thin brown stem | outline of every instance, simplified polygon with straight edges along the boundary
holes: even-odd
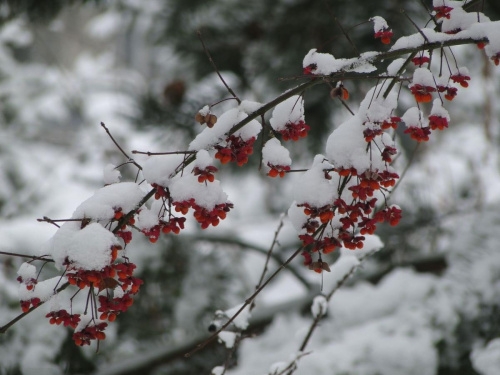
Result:
[[[45,258],[45,256],[35,256],[24,254],[15,253],[0,251],[0,255],[4,255],[20,257],[27,258],[34,260],[39,260],[49,262],[54,262],[54,260],[50,258]]]
[[[206,340],[199,344],[192,350],[188,353],[185,354],[185,357],[190,357],[197,352],[203,348],[217,337],[219,333],[226,329],[240,314],[246,307],[252,303],[252,302],[269,283],[294,259],[298,256],[303,249],[303,246],[301,246],[270,276],[266,280],[251,296],[247,298],[243,304],[238,310],[230,319],[208,338]]]
[[[429,43],[429,41],[427,37],[420,28],[410,17],[406,12],[404,9],[400,9],[400,12],[405,15],[405,16],[412,24],[422,36],[426,42],[427,43]]]
[[[241,102],[239,98],[226,82],[219,71],[214,61],[211,56],[211,55],[204,42],[201,31],[197,31],[198,38],[199,38],[205,53],[215,71],[226,88],[231,95],[237,100],[238,104],[242,103]]]
[[[182,151],[162,152],[154,152],[144,151],[132,150],[131,152],[134,154],[142,154],[150,156],[163,155],[177,155],[175,154],[184,155],[189,155],[194,154],[197,152],[195,151]]]
[[[6,332],[9,328],[30,313],[38,308],[42,305],[44,304],[44,302],[40,302],[37,306],[33,306],[27,311],[20,314],[16,317],[3,326],[0,327],[0,334],[2,334]],[[56,290],[55,294],[59,293],[70,285],[69,283],[64,283],[60,288]]]
[[[268,270],[268,265],[275,246],[277,243],[277,238],[282,228],[284,223],[283,221],[284,215],[282,215],[278,226],[275,232],[273,240],[271,245],[267,253],[262,273],[256,286],[256,290],[258,290],[261,285]],[[255,306],[255,299],[250,306],[250,312]]]
[[[124,156],[140,170],[142,170],[142,167],[131,158],[130,157],[122,148],[114,138],[109,130],[103,122],[100,122],[101,126],[103,127],[110,138],[115,145]]]

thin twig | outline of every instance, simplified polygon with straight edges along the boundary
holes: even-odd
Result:
[[[131,150],[132,154],[142,154],[150,156],[163,155],[173,155],[177,154],[184,155],[196,154],[196,151],[182,151],[162,152],[153,152],[145,151]]]
[[[351,39],[346,31],[343,27],[338,19],[334,14],[330,7],[326,1],[327,0],[323,0],[323,2],[328,11],[330,15],[336,23],[337,25],[352,47],[356,55],[359,55],[359,52],[354,43]]]
[[[73,219],[53,219],[49,218],[46,216],[45,216],[42,218],[37,219],[38,222],[47,222],[51,223],[62,222],[80,222],[86,219],[71,218]]]
[[[54,262],[54,260],[50,258],[45,258],[45,255],[39,256],[35,256],[24,254],[15,253],[0,251],[0,255],[16,256],[17,257],[29,258],[33,260],[39,260],[49,262]]]
[[[199,236],[193,237],[192,241],[205,241],[214,242],[233,245],[243,248],[255,251],[263,255],[267,255],[267,249],[258,246],[252,243],[246,242],[242,240],[237,238],[229,237],[227,235],[217,236],[209,235],[211,236]],[[310,282],[305,278],[302,275],[297,268],[292,265],[286,268],[298,281],[302,283],[307,290],[311,290],[312,286]],[[280,264],[284,262],[281,256],[273,252],[271,256],[276,262]]]
[[[338,99],[341,103],[351,114],[352,115],[354,116],[355,114],[349,107],[342,98],[338,97]]]
[[[258,282],[255,289],[258,290],[261,285],[268,270],[268,265],[275,246],[277,243],[277,238],[283,226],[284,222],[283,223],[284,215],[282,215],[278,226],[275,232],[273,240],[271,245],[267,253],[266,258],[262,272],[262,273]],[[255,299],[250,306],[250,312],[255,306]]]
[[[3,326],[0,327],[0,334],[2,334],[6,332],[9,328],[30,313],[38,308],[42,305],[44,304],[44,302],[40,302],[37,306],[33,306],[27,311],[20,314],[16,317]],[[58,289],[57,290],[55,294],[59,293],[63,290],[67,288],[70,284],[68,282],[64,284]]]
[[[308,343],[310,340],[314,332],[318,326],[321,319],[323,318],[324,314],[318,314],[314,319],[310,326],[308,331],[306,335],[299,348],[299,352],[303,352],[306,348]],[[352,266],[350,270],[346,273],[342,279],[337,282],[337,283],[332,289],[325,298],[328,303],[336,291],[342,287],[349,278],[355,271],[359,267],[360,263]],[[291,375],[297,368],[297,362],[295,359],[292,363],[294,364],[287,373],[287,375]],[[361,262],[365,259],[367,255],[366,255],[358,260]]]
[[[222,82],[231,95],[237,100],[238,104],[241,104],[241,100],[239,98],[234,92],[228,85],[225,81],[220,73],[205,44],[200,30],[197,31],[198,38],[199,38],[204,50],[205,54],[206,54],[209,61],[219,77]]]
[[[400,12],[405,15],[405,16],[412,24],[422,36],[426,42],[427,43],[429,43],[429,41],[427,37],[420,28],[410,17],[406,12],[404,9],[400,9]]]
[[[240,314],[246,307],[252,303],[252,302],[269,283],[271,281],[297,256],[300,254],[304,247],[302,245],[270,276],[266,280],[250,297],[248,297],[240,308],[230,319],[208,338],[206,340],[199,344],[192,350],[188,353],[185,354],[185,357],[190,357],[197,352],[203,348],[217,337],[219,333],[226,329]]]
[[[139,169],[142,170],[142,167],[129,156],[122,148],[117,142],[112,135],[109,130],[103,122],[100,123],[105,130],[108,135],[115,145],[125,157]]]
[[[420,143],[417,143],[417,144],[414,149],[406,166],[394,187],[391,190],[390,194],[387,198],[387,202],[388,201],[401,182],[404,177],[415,159],[415,157],[417,154],[418,148],[419,150]]]

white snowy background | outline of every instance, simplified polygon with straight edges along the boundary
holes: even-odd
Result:
[[[302,266],[298,257],[293,266],[312,287],[308,291],[303,282],[285,270],[258,298],[251,320],[276,310],[275,317],[262,333],[239,343],[238,364],[227,374],[277,374],[295,360],[298,374],[357,374],[361,375],[438,374],[439,365],[461,361],[461,347],[473,348],[468,359],[475,372],[482,375],[500,375],[500,341],[493,317],[500,311],[500,235],[499,110],[495,102],[500,93],[500,72],[473,46],[454,48],[455,56],[470,68],[471,85],[449,104],[450,129],[432,135],[428,144],[422,144],[390,203],[402,206],[405,219],[427,208],[436,211],[434,222],[416,223],[406,239],[418,252],[396,247],[390,254],[394,267],[383,274],[377,283],[369,282],[370,276],[382,272],[374,254],[359,262],[360,257],[344,252],[330,272],[320,276]],[[125,1],[137,16],[134,25],[113,6],[99,10],[84,8],[78,10],[85,22],[78,23],[76,32],[69,21],[76,15],[63,14],[46,28],[32,27],[22,18],[14,19],[0,28],[0,89],[2,116],[0,120],[0,251],[39,255],[58,228],[35,220],[39,217],[70,218],[78,206],[111,179],[109,164],[118,165],[125,161],[99,124],[103,120],[125,150],[170,151],[201,148],[214,140],[198,136],[194,141],[166,126],[138,128],[131,119],[137,114],[137,96],[146,91],[150,81],[170,70],[178,71],[182,60],[166,47],[156,47],[146,39],[158,7],[158,2]],[[276,206],[285,213],[295,198],[292,185],[307,184],[298,172],[281,179],[270,179],[256,169],[237,175],[225,170],[217,176],[228,199],[236,205],[221,224],[202,233],[189,214],[187,229],[181,236],[207,236],[236,239],[267,251],[281,219]],[[176,328],[151,340],[120,335],[116,325],[111,325],[97,355],[94,348],[85,348],[83,356],[94,363],[98,374],[118,374],[199,338],[191,326],[208,298],[196,279],[183,286],[183,296],[173,308]],[[0,375],[16,368],[23,374],[63,374],[65,369],[55,361],[67,341],[64,328],[48,325],[46,305],[35,311],[0,336]],[[199,245],[200,254],[223,252],[220,256],[235,273],[223,310],[239,305],[257,284],[266,255],[237,248],[219,250],[209,242]],[[0,327],[20,313],[17,277],[21,259],[0,255]],[[55,50],[50,63],[37,59],[19,62],[13,51],[17,48],[52,49],[51,39],[72,29],[68,37],[82,45],[66,64]],[[150,245],[141,236],[128,248],[128,255],[140,268],[149,267],[164,249]],[[285,216],[276,251],[285,260],[296,243],[296,233],[289,218]],[[187,99],[207,98],[221,84],[214,73],[189,87]],[[135,62],[122,64],[117,41],[126,28],[135,36]],[[418,272],[408,264],[433,257],[446,260],[446,268],[439,274]],[[312,297],[330,292],[339,279],[356,267],[355,275],[326,302],[316,299],[311,313]],[[319,308],[324,316],[303,354],[298,349]],[[143,176],[154,183],[158,167],[144,156],[135,157],[146,169]],[[238,108],[227,102],[216,111],[217,116],[232,107],[236,116],[256,108],[252,101]],[[279,94],[271,92],[264,98],[249,93],[238,93],[247,100],[264,102]],[[414,102],[408,90],[402,93],[399,115]],[[332,130],[352,116],[346,112],[332,118]],[[134,180],[134,168],[126,167],[121,181]],[[402,154],[394,165],[401,172],[409,158]],[[396,227],[383,232],[389,248],[392,234],[400,230]],[[349,106],[357,110],[362,98],[350,97]],[[312,158],[306,163],[293,163],[292,168],[311,168]],[[463,327],[474,330],[484,321],[480,334],[461,331]],[[54,268],[46,270],[48,277],[59,275]],[[396,143],[413,146],[406,137]],[[269,269],[274,270],[279,264],[272,259]],[[288,154],[275,162],[288,163]],[[216,190],[221,203],[227,198]],[[378,249],[378,239],[373,239],[373,249]],[[255,124],[252,136],[261,131]],[[227,73],[228,83],[236,78]],[[80,36],[92,42],[82,43]]]

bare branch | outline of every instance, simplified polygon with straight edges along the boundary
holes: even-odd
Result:
[[[9,322],[3,326],[0,327],[0,334],[2,334],[6,332],[10,327],[29,314],[44,304],[44,302],[40,302],[37,306],[33,306],[27,311],[20,314]],[[55,295],[59,293],[65,289],[71,284],[67,283],[64,283],[60,288],[55,291]]]
[[[115,145],[126,158],[132,163],[140,170],[142,170],[142,167],[131,158],[122,148],[117,142],[111,134],[109,130],[103,122],[100,122],[101,125],[105,130],[108,135]]]
[[[202,44],[204,51],[208,58],[212,66],[216,72],[222,82],[231,95],[237,100],[238,104],[242,103],[241,102],[239,98],[234,92],[228,85],[223,78],[218,69],[213,59],[212,58],[210,53],[205,45],[204,41],[203,40],[201,31],[198,30],[197,33],[198,37],[200,40]]]
[[[46,255],[38,256],[36,256],[24,254],[15,253],[0,251],[0,255],[4,255],[11,256],[27,258],[34,260],[39,260],[47,262],[54,262],[54,260],[50,258],[46,258],[45,259]]]

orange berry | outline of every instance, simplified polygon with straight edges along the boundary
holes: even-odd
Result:
[[[115,219],[118,220],[123,217],[123,212],[119,211],[120,212],[116,212],[114,216]]]
[[[97,332],[96,335],[97,339],[99,340],[103,340],[107,337],[106,336],[104,332]]]
[[[324,247],[326,248],[323,249],[323,253],[326,254],[327,254],[334,251],[335,249],[335,245],[331,244]]]
[[[324,224],[331,220],[332,216],[331,217],[332,212],[331,211],[327,211],[320,214],[320,219],[323,224]]]
[[[269,176],[273,178],[277,177],[279,173],[278,170],[273,168],[274,169],[271,169],[268,173]]]
[[[102,313],[99,318],[101,320],[106,320],[108,318],[108,314],[106,313]]]
[[[349,96],[349,94],[348,90],[343,87],[342,88],[342,96],[343,100],[348,100]]]
[[[109,313],[108,319],[111,323],[112,322],[116,320],[116,314],[112,313],[110,315]]]

